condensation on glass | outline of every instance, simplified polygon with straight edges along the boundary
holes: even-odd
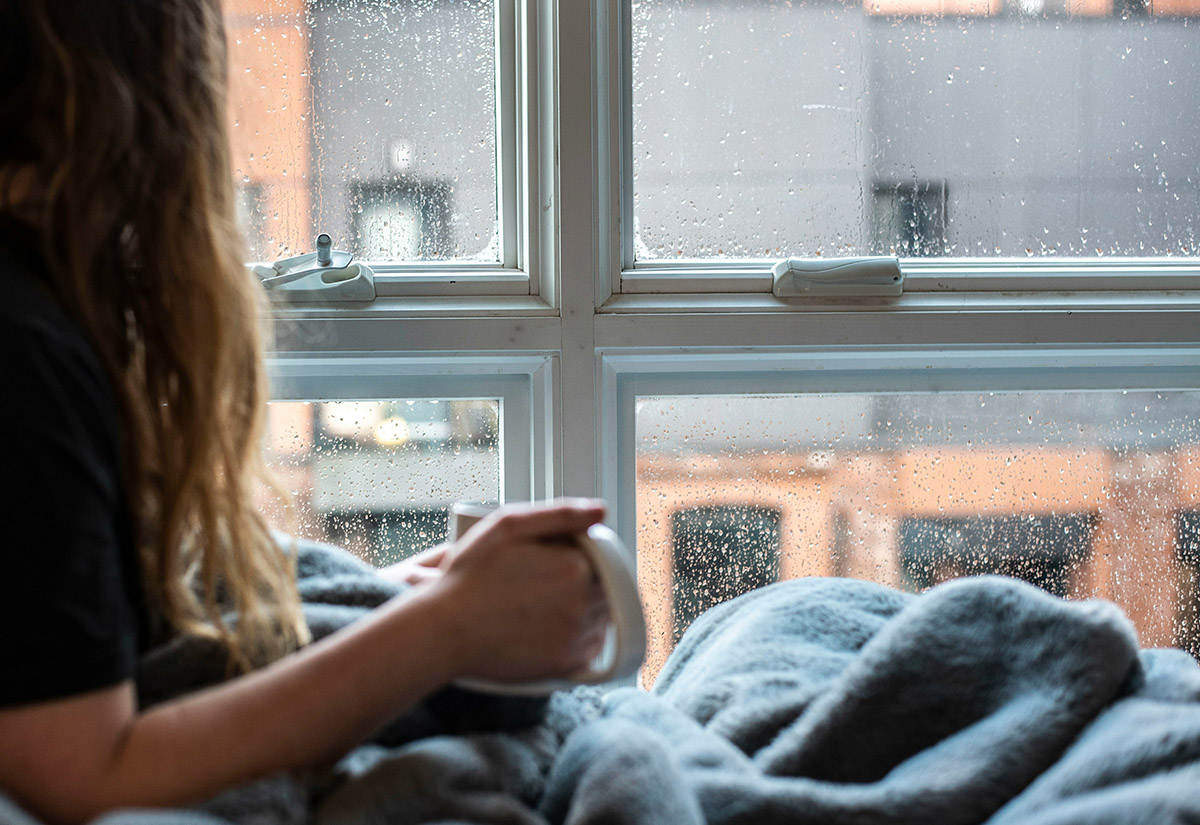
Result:
[[[886,254],[905,256],[1017,257],[1188,256],[1200,255],[1200,165],[1195,146],[1200,116],[1200,0],[867,0],[862,4],[807,0],[632,0],[632,163],[636,260],[656,260]]]
[[[253,260],[270,260],[310,249],[318,228],[332,236],[336,246],[373,261],[497,260],[496,13],[493,0],[225,0],[231,88],[231,133],[239,215]]]
[[[652,641],[646,670],[651,679],[673,643],[703,609],[779,579],[813,575],[862,578],[916,592],[963,575],[998,574],[1020,578],[1059,596],[1112,598],[1128,613],[1146,646],[1178,645],[1200,657],[1200,392],[1036,392],[842,395],[642,397],[636,407],[637,562]]]
[[[265,456],[279,484],[290,494],[295,512],[289,516],[265,490],[264,507],[276,526],[302,536],[343,546],[374,565],[385,566],[443,541],[447,533],[447,511],[454,501],[497,502],[500,498],[499,402],[493,399],[471,400],[405,400],[337,401],[314,402],[280,401],[270,403]]]

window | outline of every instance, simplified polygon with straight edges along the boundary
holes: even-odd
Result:
[[[403,503],[409,480],[387,502],[332,494],[357,473],[322,440],[309,463],[326,468],[313,517],[322,532],[383,558],[437,534],[435,511],[454,497],[605,496],[620,534],[637,549],[643,592],[651,602],[653,657],[666,655],[679,616],[708,604],[671,587],[708,563],[755,571],[755,582],[811,573],[874,576],[900,586],[923,587],[955,568],[982,569],[976,547],[1042,548],[1038,564],[998,553],[991,569],[1030,574],[1055,588],[1117,597],[1152,643],[1172,643],[1190,605],[1182,514],[1198,510],[1193,403],[1200,388],[1200,167],[1192,138],[1200,130],[1197,1],[1000,3],[699,0],[358,0],[229,0],[234,155],[257,250],[268,259],[307,250],[321,228],[377,270],[373,304],[280,307],[271,366],[279,402],[491,404],[497,421],[489,491],[456,488]],[[826,257],[897,255],[905,280],[901,296],[798,299],[774,296],[769,265],[786,256]],[[671,525],[706,507],[717,523],[749,523],[747,541],[730,542]],[[895,486],[916,471],[927,487]],[[429,484],[443,471],[417,461]],[[383,450],[356,437],[354,450]]]
[[[877,182],[874,187],[874,212],[872,248],[904,257],[931,257],[944,254],[947,246],[947,188],[945,183]]]
[[[1055,595],[1065,597],[1087,591],[1088,586],[1087,567],[1092,561],[1091,539],[1093,520],[1091,513],[1073,515],[1013,515],[998,517],[973,516],[954,519],[904,518],[899,525],[898,552],[903,582],[914,589],[921,590],[953,578],[970,575],[1003,575],[1025,580]]]
[[[762,507],[728,505],[687,508],[672,512],[671,531],[673,546],[672,592],[673,612],[673,637],[676,642],[690,624],[708,608],[777,580],[780,553],[778,532],[780,516],[778,511]]]
[[[260,243],[274,259],[309,250],[317,231],[329,232],[338,247],[385,265],[441,259],[497,269],[516,265],[516,187],[515,100],[497,94],[514,88],[516,41],[511,32],[516,13],[512,3],[487,0],[440,0],[428,3],[322,0],[229,0],[226,5],[233,97],[232,133],[236,171],[244,187],[260,190],[271,219]],[[414,194],[420,202],[416,211],[405,205]],[[380,197],[393,202],[382,215]],[[430,218],[418,231],[412,224]],[[405,222],[412,237],[403,238]]]
[[[401,179],[385,183],[363,184],[354,187],[352,215],[352,236],[357,239],[360,254],[370,260],[402,260],[406,261],[446,259],[452,257],[455,244],[450,235],[450,217],[453,212],[451,186],[440,182],[424,182]]]
[[[306,537],[340,544],[377,566],[392,563],[446,539],[448,506],[459,500],[494,501],[500,500],[499,403],[491,399],[419,399],[321,402],[274,402],[270,408],[267,456],[274,472],[287,484],[296,510],[293,529]]]
[[[916,592],[961,575],[996,574],[1021,578],[1059,596],[1112,598],[1130,614],[1146,644],[1195,646],[1195,502],[1200,487],[1194,464],[1200,455],[1200,392],[1112,391],[851,392],[848,386],[861,380],[882,388],[903,377],[811,374],[807,380],[848,391],[804,394],[641,395],[636,384],[628,390],[636,399],[635,497],[643,593],[673,593],[672,635],[661,612],[651,613],[650,668],[655,669],[669,650],[663,639],[677,635],[702,609],[775,579],[814,575],[861,577]],[[997,388],[1014,381],[1014,376],[953,375],[932,375],[934,385],[961,378]],[[1097,373],[1088,378],[1094,385],[1112,379]]]
[[[454,202],[441,204],[455,231],[447,234],[444,223],[428,229],[442,235],[438,258],[499,261],[495,237],[499,225],[498,196],[496,66],[497,4],[489,0],[417,3],[418,2],[312,2],[311,7],[311,76],[314,155],[314,187],[318,221],[346,239],[345,248],[375,258],[362,233],[370,224],[363,222],[353,232],[344,219],[370,202],[354,202],[363,182],[383,180],[398,184],[397,177],[454,181]],[[418,260],[429,257],[431,242],[396,251],[417,253],[410,258],[396,254],[392,260]],[[426,192],[422,200],[428,205],[449,192]]]
[[[694,291],[698,281],[729,290],[731,266],[742,274],[737,290],[768,292],[767,265],[782,258],[899,255],[920,276],[919,258],[954,257],[961,273],[1016,260],[1087,260],[1099,274],[1108,260],[1196,256],[1200,177],[1189,137],[1200,123],[1191,99],[1200,93],[1194,38],[1196,7],[1100,2],[865,2],[860,5],[823,0],[635,0],[631,6],[628,120],[631,139],[624,178],[632,218],[624,238],[625,291]],[[979,282],[926,284],[914,276],[907,290],[979,287]],[[1039,272],[1049,286],[1053,266]]]
[[[1200,658],[1200,513],[1193,510],[1180,513],[1177,528],[1177,541],[1178,587],[1184,607],[1177,618],[1173,643],[1177,646],[1188,651],[1195,657]]]

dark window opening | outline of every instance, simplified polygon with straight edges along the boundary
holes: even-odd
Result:
[[[949,247],[947,232],[947,188],[945,182],[905,182],[901,183],[876,183],[874,189],[873,249],[880,254],[893,254],[900,257],[928,257],[944,255]]]
[[[672,514],[672,530],[674,550],[674,576],[673,589],[674,637],[676,641],[697,617],[710,607],[777,580],[779,575],[780,513],[773,509],[747,506],[695,507]]]
[[[1179,605],[1175,623],[1175,645],[1187,651],[1200,660],[1200,512],[1189,511],[1180,513],[1177,517],[1177,540],[1176,544]]]
[[[353,189],[353,229],[360,257],[369,260],[413,261],[446,259],[451,256],[450,220],[452,191],[450,185],[444,182],[401,179],[392,181],[357,184]]]
[[[357,511],[334,511],[323,514],[325,540],[348,549],[370,564],[381,567],[395,563],[446,540],[448,529],[448,509],[433,507],[423,507],[391,510],[383,512],[361,510]]]
[[[843,512],[839,510],[834,512],[832,524],[832,543],[830,548],[832,564],[831,574],[836,577],[849,577],[851,573],[850,558],[853,551],[851,541],[852,528],[849,520]]]
[[[911,588],[922,590],[949,579],[969,575],[1000,574],[1024,580],[1058,596],[1069,596],[1076,573],[1086,566],[1091,556],[1093,517],[1089,514],[1076,515],[985,517],[953,519],[905,519],[900,526],[900,559],[902,572]]]

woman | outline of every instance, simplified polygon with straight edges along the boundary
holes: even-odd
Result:
[[[259,450],[264,405],[258,295],[241,262],[225,130],[224,52],[219,0],[0,0],[8,31],[0,62],[0,279],[6,294],[0,313],[4,384],[1,513],[10,535],[1,582],[0,787],[48,821],[81,823],[110,808],[183,804],[257,775],[331,760],[447,681],[466,676],[517,681],[563,675],[588,661],[601,646],[603,601],[584,555],[552,538],[579,532],[603,517],[602,507],[586,502],[500,512],[412,573],[422,584],[339,634],[307,647],[291,563],[250,505],[252,486],[264,477]],[[162,631],[211,634],[226,640],[238,676],[222,685],[139,713],[131,678],[137,655]],[[227,607],[240,617],[233,626],[220,620]]]

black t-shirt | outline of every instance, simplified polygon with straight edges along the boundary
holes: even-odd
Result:
[[[132,677],[144,629],[141,587],[121,472],[120,428],[115,394],[100,361],[82,333],[53,300],[45,285],[45,271],[37,253],[37,238],[25,228],[0,217],[0,442],[0,659],[0,707],[60,698],[113,685]]]

